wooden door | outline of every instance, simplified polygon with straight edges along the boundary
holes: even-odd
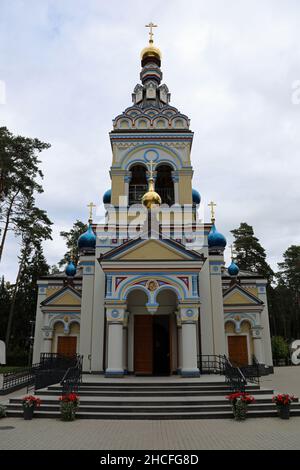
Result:
[[[237,365],[248,365],[248,356],[247,337],[245,336],[228,336],[228,353],[230,362],[231,362],[234,366],[236,362]]]
[[[77,337],[75,336],[59,336],[58,338],[57,349],[57,353],[62,355],[65,356],[72,356],[76,355]]]
[[[151,375],[153,372],[153,317],[150,315],[135,315],[134,318],[134,370],[136,374],[145,375]]]

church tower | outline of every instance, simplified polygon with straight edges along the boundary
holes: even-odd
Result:
[[[254,354],[261,365],[272,365],[266,291],[266,281],[256,274],[239,270],[234,263],[226,271],[223,254],[227,240],[217,229],[215,223],[215,204],[210,202],[211,219],[208,223],[199,219],[198,211],[201,200],[200,194],[192,185],[191,151],[193,139],[189,118],[170,103],[170,91],[162,81],[161,52],[154,44],[153,29],[156,25],[149,23],[149,44],[142,50],[140,81],[133,90],[132,104],[113,120],[113,128],[109,135],[112,149],[111,186],[104,194],[103,201],[106,211],[105,224],[96,224],[93,220],[91,204],[87,231],[78,238],[79,262],[76,268],[71,262],[63,273],[46,276],[38,281],[39,287],[34,348],[34,362],[38,362],[40,353],[55,354],[79,354],[83,356],[83,372],[103,373],[107,377],[122,377],[126,374],[145,375],[168,375],[177,373],[183,377],[197,377],[204,368],[206,358],[213,362],[217,356],[226,354],[234,361],[251,364]]]

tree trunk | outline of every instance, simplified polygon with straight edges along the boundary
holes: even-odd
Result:
[[[16,298],[21,274],[26,256],[26,250],[24,250],[23,256],[20,263],[18,272],[14,288],[10,307],[7,326],[6,331],[6,336],[5,340],[6,346],[6,351],[10,350],[9,349],[9,345],[11,333],[12,323],[14,312]]]
[[[12,197],[6,216],[5,226],[4,228],[0,246],[0,263],[1,261],[7,234],[8,229],[10,221],[10,217],[11,215],[12,209],[15,199],[19,192],[18,190],[17,193]]]

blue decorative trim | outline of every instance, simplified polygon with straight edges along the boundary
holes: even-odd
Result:
[[[93,266],[95,265],[95,261],[83,261],[79,263],[81,264],[79,265],[84,266]]]
[[[190,377],[200,377],[200,373],[199,369],[195,370],[194,369],[192,370],[181,370],[181,376],[185,378]]]
[[[116,371],[112,371],[106,370],[105,373],[105,377],[123,377],[124,375],[124,370]]]
[[[222,265],[225,263],[222,261],[213,261],[209,260],[209,264],[212,265]]]

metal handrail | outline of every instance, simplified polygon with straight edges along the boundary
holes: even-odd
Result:
[[[0,394],[5,394],[27,386],[27,391],[29,388],[37,390],[52,384],[60,382],[66,371],[69,367],[74,365],[75,359],[77,360],[78,356],[67,357],[54,353],[42,353],[40,357],[40,362],[33,365],[17,371],[4,373],[3,378],[2,385],[0,389]]]
[[[78,356],[77,359],[76,365],[68,368],[68,369],[64,375],[60,383],[62,387],[62,391],[63,395],[68,394],[66,393],[78,392],[79,387],[82,381],[82,364],[83,356]]]

